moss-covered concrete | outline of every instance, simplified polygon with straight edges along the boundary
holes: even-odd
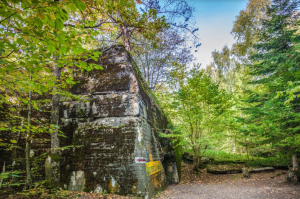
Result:
[[[175,179],[180,171],[181,151],[180,147],[174,148],[170,140],[160,138],[159,134],[165,131],[169,122],[160,108],[159,104],[143,79],[137,66],[128,51],[122,45],[116,45],[109,49],[100,49],[102,54],[97,61],[91,60],[88,61],[102,66],[103,70],[94,70],[87,72],[82,72],[76,68],[73,68],[74,80],[79,82],[68,89],[74,94],[79,96],[75,99],[61,102],[60,109],[60,129],[66,137],[60,137],[60,146],[64,148],[59,155],[48,156],[54,161],[60,162],[60,186],[65,189],[91,192],[116,193],[123,195],[132,195],[150,198],[156,192],[165,189],[168,183],[179,182]],[[35,156],[50,151],[49,133],[37,135],[37,139],[32,144]],[[44,111],[33,113],[34,117],[41,119],[46,123],[51,120],[49,112],[52,107],[45,103]],[[145,162],[149,163],[154,162],[159,163],[156,171],[147,176],[147,166]],[[44,157],[40,167],[41,175],[45,178],[45,167],[47,162]],[[139,157],[146,160],[143,164],[136,161]],[[39,138],[48,138],[47,142],[38,142]],[[27,112],[23,110],[20,114],[26,116]],[[51,100],[51,95],[43,97]],[[0,164],[5,163],[0,158]]]
[[[167,184],[168,179],[171,184],[173,178],[167,178],[167,176],[172,176],[175,170],[178,177],[177,169],[180,171],[181,151],[181,147],[173,148],[169,148],[167,152],[173,151],[173,158],[165,158],[164,153],[165,144],[158,135],[166,130],[168,124],[168,120],[160,108],[158,103],[141,76],[139,70],[129,52],[120,44],[109,49],[101,50],[102,54],[97,61],[90,60],[90,62],[101,65],[104,70],[93,70],[87,73],[78,74],[78,79],[84,80],[80,83],[72,87],[71,90],[78,94],[90,96],[90,101],[84,105],[77,102],[73,102],[65,107],[67,109],[64,120],[66,124],[71,120],[75,119],[78,124],[78,128],[73,132],[73,144],[82,146],[73,150],[68,156],[73,160],[69,167],[67,172],[70,176],[70,170],[75,171],[84,171],[85,177],[85,191],[115,192],[123,195],[132,194],[150,197],[154,192],[165,188]],[[147,162],[154,161],[158,161],[162,163],[164,169],[151,176],[146,176],[146,167],[145,163],[141,164],[135,162],[135,157],[143,157],[147,159]],[[175,165],[176,169],[168,174],[167,165]],[[172,145],[169,140],[164,140],[169,143],[166,145]]]

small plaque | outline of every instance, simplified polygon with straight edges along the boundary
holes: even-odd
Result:
[[[150,176],[154,174],[163,170],[162,165],[161,167],[161,162],[159,161],[153,161],[155,162],[150,162],[146,163],[146,168],[147,176]]]
[[[147,159],[143,157],[135,157],[135,163],[146,163],[147,161]]]

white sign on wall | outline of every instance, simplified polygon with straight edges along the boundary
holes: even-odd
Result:
[[[143,157],[135,157],[135,163],[146,163],[147,161],[147,159]]]

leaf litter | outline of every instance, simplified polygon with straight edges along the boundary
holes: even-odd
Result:
[[[179,199],[183,198],[192,199],[209,199],[213,198],[220,199],[268,199],[300,199],[300,185],[296,185],[285,182],[286,172],[285,170],[275,170],[275,172],[257,173],[251,174],[251,178],[243,178],[241,173],[237,174],[221,174],[217,175],[208,173],[205,168],[196,173],[193,169],[192,165],[182,162],[182,169],[181,180],[180,184],[174,185],[169,185],[167,189],[159,194],[156,198],[163,199]],[[283,175],[276,175],[279,173]]]

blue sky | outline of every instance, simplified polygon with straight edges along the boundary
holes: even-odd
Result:
[[[216,49],[217,50],[221,50],[226,43],[230,48],[234,42],[234,38],[230,33],[234,22],[237,16],[241,10],[245,9],[247,4],[248,0],[186,0],[189,4],[194,6],[196,8],[196,12],[194,14],[196,22],[196,25],[199,29],[198,33],[202,44],[198,49],[198,52],[195,52],[196,62],[202,64],[202,67],[206,67],[212,60],[211,56],[211,52]]]

